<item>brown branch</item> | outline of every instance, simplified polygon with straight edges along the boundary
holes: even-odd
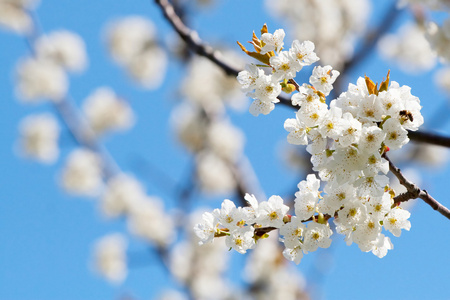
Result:
[[[405,177],[401,172],[401,170],[392,163],[385,153],[383,156],[389,163],[389,168],[392,173],[396,176],[399,181],[408,191],[395,197],[394,200],[395,203],[399,203],[408,201],[412,199],[420,198],[421,199],[435,210],[437,211],[450,220],[450,210],[446,207],[441,204],[431,196],[430,196],[426,190],[422,190],[416,185],[407,179]]]
[[[174,8],[168,0],[155,0],[156,4],[161,8],[165,17],[180,37],[189,47],[193,52],[208,59],[222,69],[228,75],[236,77],[240,71],[240,70],[232,66],[223,60],[223,58],[219,51],[215,50],[200,39],[198,33],[186,26],[176,13]],[[280,104],[292,107],[298,109],[298,107],[293,106],[289,97],[281,95],[277,98],[280,100]]]
[[[231,66],[223,61],[219,52],[215,50],[210,46],[204,43],[199,37],[197,32],[187,27],[176,13],[174,8],[172,4],[167,0],[154,0],[161,8],[165,17],[176,31],[181,38],[185,41],[192,51],[199,55],[207,58],[224,70],[227,74],[235,76],[239,73],[239,70]]]
[[[429,132],[417,131],[408,131],[408,136],[412,141],[426,143],[445,147],[450,148],[450,137],[448,137]]]

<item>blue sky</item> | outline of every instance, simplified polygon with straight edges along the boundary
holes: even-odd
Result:
[[[105,221],[98,210],[96,201],[66,195],[59,187],[57,178],[64,160],[60,158],[56,164],[47,166],[19,158],[14,150],[18,135],[17,125],[22,118],[31,113],[54,110],[50,105],[24,106],[15,99],[13,83],[13,71],[18,58],[29,55],[25,41],[19,36],[0,30],[0,140],[0,239],[0,299],[115,299],[124,294],[134,295],[139,299],[152,299],[173,284],[161,268],[158,257],[149,253],[146,244],[136,239],[131,241],[130,250],[142,258],[142,266],[133,269],[122,286],[113,286],[93,273],[90,268],[91,246],[94,241],[105,234],[117,231],[125,233],[126,227],[123,221]],[[157,25],[159,37],[167,37],[172,32],[153,1],[126,0],[91,1],[47,0],[40,5],[36,12],[44,31],[66,28],[80,34],[86,42],[90,65],[86,73],[71,77],[70,93],[78,104],[95,88],[107,84],[129,99],[137,115],[137,125],[129,132],[108,136],[103,142],[125,171],[134,172],[144,183],[149,194],[154,194],[166,199],[168,208],[173,206],[169,192],[136,166],[139,159],[145,158],[164,171],[176,182],[182,179],[190,165],[189,157],[172,135],[169,120],[175,93],[171,89],[182,76],[184,70],[176,60],[171,61],[165,83],[157,91],[147,91],[135,86],[109,57],[102,36],[104,25],[115,18],[132,14],[149,17]],[[326,299],[448,299],[448,274],[450,242],[449,232],[450,222],[416,199],[411,218],[412,227],[410,232],[403,232],[401,238],[392,238],[395,247],[382,260],[369,253],[363,253],[354,245],[347,247],[341,237],[337,237],[330,249],[306,255],[299,267],[311,284],[320,284],[314,292]],[[253,117],[248,113],[232,115],[233,121],[244,128],[247,135],[246,152],[267,195],[286,193],[298,183],[298,177],[282,163],[278,153],[280,145],[284,145],[286,133],[282,126],[285,119],[293,117],[293,112],[286,108],[278,108],[268,116]],[[220,41],[231,47],[236,47],[235,40],[246,41],[253,30],[257,31],[264,22],[273,30],[282,26],[280,22],[269,17],[262,7],[260,0],[219,1],[209,10],[192,11],[189,21],[204,39],[214,43]],[[375,54],[349,74],[349,83],[366,74],[378,81],[391,69],[391,79],[412,87],[412,93],[420,98],[426,127],[430,124],[438,109],[447,103],[446,96],[432,86],[432,73],[417,75],[403,73],[396,67],[382,60]],[[448,200],[447,186],[450,172],[447,164],[438,169],[425,168],[419,165],[413,165],[421,174],[424,188],[445,205]],[[67,131],[63,131],[60,144],[62,157],[76,146]],[[440,128],[428,127],[449,135],[449,121]],[[200,196],[200,205],[216,207],[218,202],[209,202]],[[380,1],[379,12],[391,1]],[[409,17],[405,12],[396,26]],[[231,269],[230,274],[239,273],[239,269]],[[324,264],[326,271],[318,271]]]

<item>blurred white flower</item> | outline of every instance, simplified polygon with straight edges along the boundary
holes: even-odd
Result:
[[[226,105],[238,110],[243,110],[247,107],[248,103],[247,99],[240,89],[240,85],[235,78],[227,75],[215,65],[205,58],[200,57],[196,57],[192,59],[186,75],[183,81],[180,91],[189,101],[202,107],[209,112],[222,112]],[[242,60],[234,54],[228,53],[228,61],[231,57],[233,65]]]
[[[108,130],[125,130],[131,127],[134,122],[134,115],[132,110],[126,101],[121,99],[115,94],[113,90],[107,87],[102,87],[95,90],[85,101],[83,105],[83,110],[89,123],[94,131],[99,134],[100,134]]]
[[[168,58],[166,53],[163,49],[159,47],[154,46],[147,49],[141,53],[137,56],[130,62],[128,66],[128,70],[132,78],[136,80],[140,84],[144,87],[150,89],[155,89],[159,87],[162,83],[164,79],[167,67],[168,62]]]
[[[432,50],[430,44],[425,37],[425,30],[418,25],[413,23],[407,23],[401,27],[397,33],[384,35],[380,40],[378,44],[378,49],[385,58],[399,64],[402,69],[406,71],[413,71],[417,72],[430,70],[436,65],[436,55]]]
[[[72,151],[67,159],[62,175],[62,184],[66,191],[71,193],[89,196],[94,196],[98,194],[102,186],[102,165],[101,158],[95,153],[89,150],[80,148]]]
[[[352,55],[354,48],[355,41],[363,34],[370,15],[371,3],[369,0],[362,0],[358,1],[348,0],[331,0],[327,1],[313,0],[266,0],[267,11],[282,20],[291,29],[292,35],[295,39],[312,41],[315,45],[315,51],[320,58],[323,65],[332,65],[335,69],[339,70],[344,62]]]
[[[261,286],[262,288],[252,293],[252,296],[257,299],[267,300],[272,299],[309,299],[305,292],[306,282],[302,275],[297,269],[292,269],[293,265],[285,260],[280,250],[279,237],[278,233],[272,232],[269,237],[258,243],[258,245],[250,254],[245,267],[245,280],[254,286]]]
[[[194,232],[194,225],[202,218],[202,214],[199,210],[189,215],[189,222],[185,227],[192,229],[188,231],[186,239],[182,242],[175,245],[170,254],[170,270],[178,280],[192,288],[193,294],[195,299],[228,299],[230,288],[229,282],[225,278],[225,273],[228,268],[230,253],[225,245],[225,239],[221,238],[215,239],[213,243],[208,243],[198,247],[198,238]]]
[[[141,201],[134,202],[128,217],[128,224],[131,232],[160,246],[167,246],[172,242],[175,236],[175,227],[174,222],[170,216],[165,213],[162,202],[159,198],[153,197],[147,197]]]
[[[42,114],[36,115],[31,115],[22,120],[20,124],[20,133],[21,137],[20,142],[20,151],[27,157],[32,158],[47,163],[51,163],[55,161],[59,155],[58,140],[60,129],[58,124],[54,117],[51,114],[46,113]]]
[[[173,290],[166,290],[162,295],[157,298],[157,300],[188,300],[187,296],[183,294],[180,292]]]
[[[36,4],[40,1],[38,0],[0,0],[0,25],[8,29],[20,34],[24,34],[30,32],[33,28],[33,22],[27,10],[33,9]]]
[[[150,89],[158,88],[161,84],[165,75],[168,59],[166,53],[158,44],[153,23],[149,20],[140,16],[128,16],[112,23],[107,30],[107,41],[110,52],[114,60],[125,67],[133,79],[143,86]]]
[[[235,161],[239,158],[242,153],[245,139],[243,132],[238,128],[234,126],[227,121],[218,121],[211,124],[208,129],[208,137],[209,145],[213,151],[226,160],[231,162]]]
[[[226,162],[217,155],[210,151],[206,151],[201,153],[197,156],[197,174],[200,185],[203,190],[207,192],[215,194],[228,193],[234,189],[236,185],[236,182],[233,174],[230,168]]]
[[[17,69],[17,84],[16,89],[19,97],[25,102],[37,102],[44,99],[49,99],[55,101],[59,101],[66,95],[68,87],[68,82],[66,74],[62,68],[53,62],[48,60],[31,58],[27,58],[19,62]]]
[[[102,238],[95,243],[94,260],[95,269],[103,276],[107,279],[115,283],[119,283],[123,281],[127,274],[126,252],[127,244],[125,237],[120,234],[111,234]]]
[[[440,26],[433,22],[429,22],[427,25],[426,37],[430,44],[432,48],[437,54],[444,62],[450,62],[450,52],[448,51],[450,44],[450,18],[447,18]]]
[[[450,93],[450,67],[446,67],[437,71],[434,76],[434,80],[438,86],[444,90],[448,93]]]
[[[146,198],[145,191],[139,182],[131,176],[124,174],[120,174],[107,181],[107,186],[101,199],[102,212],[109,217],[116,217],[129,212],[135,205]]]
[[[52,61],[61,67],[70,71],[83,71],[86,67],[87,61],[85,44],[82,38],[78,35],[72,32],[65,30],[59,30],[42,36],[36,41],[35,46],[36,56],[42,59],[46,59]]]
[[[416,145],[416,148],[413,153],[413,158],[415,159],[427,167],[433,168],[437,168],[444,167],[448,163],[449,157],[449,148],[439,146],[422,143]]]
[[[202,114],[201,110],[197,107],[190,104],[184,102],[175,108],[172,113],[171,117],[171,121],[177,134],[178,138],[190,151],[197,152],[201,150],[205,146],[207,131],[207,120]]]
[[[140,16],[130,16],[117,20],[110,24],[107,30],[107,40],[110,53],[116,61],[122,64],[130,63],[144,48],[155,42],[155,37],[156,37],[154,25],[150,20]]]

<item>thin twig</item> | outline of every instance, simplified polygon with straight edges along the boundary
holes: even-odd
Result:
[[[450,220],[450,210],[444,206],[436,200],[425,190],[420,189],[419,187],[407,179],[405,177],[401,172],[401,170],[393,164],[386,154],[383,154],[383,156],[389,163],[389,167],[391,172],[396,176],[402,186],[403,185],[408,191],[393,198],[395,203],[399,203],[408,201],[412,199],[420,198],[421,199],[435,210],[437,211]]]

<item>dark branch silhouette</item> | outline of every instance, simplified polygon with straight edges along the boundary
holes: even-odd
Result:
[[[432,207],[432,208],[440,213],[447,218],[450,219],[450,210],[444,206],[436,200],[425,190],[420,189],[419,187],[407,179],[405,177],[401,172],[401,170],[393,164],[386,154],[383,154],[383,156],[389,163],[389,168],[392,173],[396,176],[399,181],[408,191],[395,197],[394,200],[395,203],[399,203],[409,201],[409,200],[419,198]]]

